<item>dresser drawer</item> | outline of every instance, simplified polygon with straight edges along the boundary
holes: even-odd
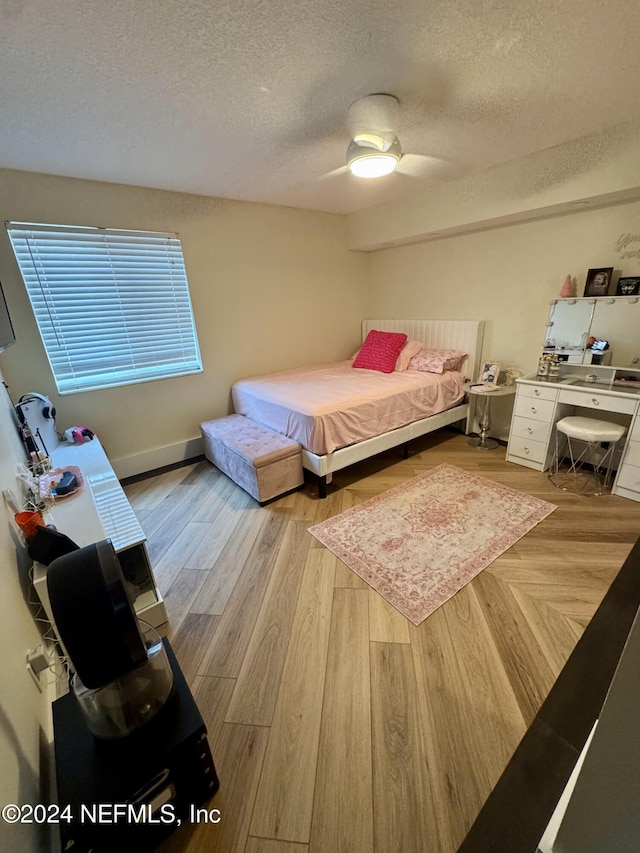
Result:
[[[514,416],[528,419],[532,419],[549,423],[551,422],[555,408],[555,401],[550,401],[542,399],[533,399],[529,397],[522,398],[518,395],[514,412]]]
[[[546,400],[555,400],[558,392],[557,386],[537,386],[518,383],[518,398],[523,397]]]
[[[539,421],[528,418],[516,416],[513,420],[512,427],[512,436],[517,436],[529,440],[542,442],[546,442],[550,431],[550,421]]]
[[[637,404],[635,400],[622,397],[617,397],[612,394],[603,394],[596,391],[592,392],[572,389],[561,389],[559,396],[559,402],[583,408],[628,414],[633,414]]]
[[[518,436],[512,435],[508,447],[509,454],[542,464],[544,464],[547,445],[546,442],[535,441]]]
[[[631,441],[630,439],[624,458],[624,465],[631,465],[640,467],[640,441]]]
[[[616,481],[616,486],[640,493],[640,467],[634,466],[635,465],[624,464],[618,473]]]
[[[635,418],[630,434],[630,440],[640,441],[640,415]]]

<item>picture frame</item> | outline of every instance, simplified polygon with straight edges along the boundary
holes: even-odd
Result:
[[[618,279],[615,295],[618,296],[636,296],[640,295],[640,277],[622,277]]]
[[[490,360],[483,362],[478,382],[484,385],[496,385],[497,387],[501,364]]]
[[[613,266],[606,268],[597,268],[589,269],[585,284],[584,297],[594,297],[607,295],[609,290],[613,273]]]

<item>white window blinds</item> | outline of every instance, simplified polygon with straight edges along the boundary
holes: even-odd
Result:
[[[60,394],[98,389],[199,372],[202,368],[180,240],[176,234],[62,226],[37,225],[11,222],[7,228]]]

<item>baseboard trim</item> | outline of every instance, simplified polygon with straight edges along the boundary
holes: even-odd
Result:
[[[109,460],[119,480],[123,480],[160,469],[177,465],[203,456],[204,448],[202,437],[197,437],[178,443],[157,448],[128,456],[113,459]]]

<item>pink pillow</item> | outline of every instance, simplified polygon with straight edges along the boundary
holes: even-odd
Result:
[[[423,349],[423,351],[411,358],[409,365],[409,369],[441,374],[446,370],[460,370],[468,354],[458,351],[450,349],[437,350],[429,349]]]
[[[355,358],[352,367],[357,368],[370,369],[385,373],[393,372],[399,354],[407,339],[407,335],[403,333],[387,332],[371,330],[368,334],[363,344]]]
[[[411,358],[421,352],[423,348],[422,342],[415,340],[407,340],[399,355],[395,365],[395,372],[407,371]]]

